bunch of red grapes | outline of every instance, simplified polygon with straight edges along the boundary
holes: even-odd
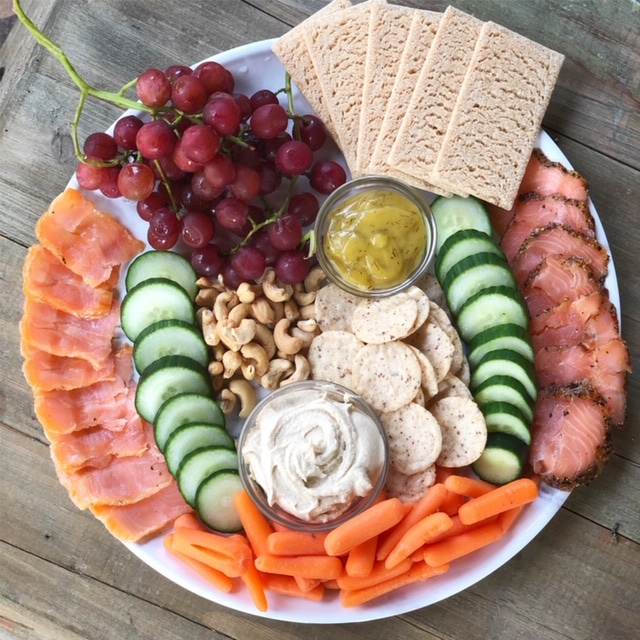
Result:
[[[137,202],[138,215],[148,223],[147,239],[153,249],[168,250],[178,246],[185,247],[198,274],[212,279],[221,275],[225,284],[234,288],[244,281],[256,281],[269,266],[284,283],[301,283],[311,267],[306,229],[313,224],[319,209],[318,194],[327,195],[346,181],[345,171],[336,161],[315,159],[314,154],[324,146],[327,136],[323,123],[314,115],[293,114],[290,88],[275,92],[264,88],[250,96],[234,92],[235,82],[232,72],[216,62],[206,61],[194,68],[174,65],[163,71],[151,67],[138,77],[136,87],[139,101],[148,108],[148,116],[125,115],[114,124],[113,134],[93,133],[83,142],[83,161],[78,165],[76,174],[79,185],[86,190],[98,190],[110,198],[124,197]],[[280,105],[279,94],[285,95],[287,107]]]

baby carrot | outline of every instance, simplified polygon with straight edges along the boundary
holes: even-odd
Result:
[[[386,558],[385,565],[388,568],[392,568],[406,558],[410,557],[416,550],[436,536],[446,531],[452,526],[452,520],[448,515],[442,512],[437,512],[423,518],[406,531]]]
[[[524,507],[524,505],[519,506],[501,513],[497,518],[497,521],[503,532],[506,533],[511,527],[517,519]]]
[[[442,483],[436,483],[430,487],[426,493],[414,504],[410,512],[405,516],[401,522],[388,532],[386,536],[380,543],[377,552],[376,560],[384,560],[400,539],[412,526],[425,517],[437,511],[441,506],[449,494]]]
[[[368,576],[364,577],[349,576],[345,570],[337,579],[337,583],[340,588],[346,590],[353,590],[371,587],[395,577],[407,571],[413,563],[410,559],[406,559],[391,569],[387,569],[383,561],[377,561]]]
[[[233,586],[233,580],[223,573],[184,554],[177,550],[173,547],[173,534],[164,537],[163,544],[166,549],[177,558],[190,567],[218,589],[227,593],[231,591]]]
[[[322,555],[325,553],[324,546],[325,533],[309,533],[292,531],[275,531],[269,534],[267,538],[267,553],[274,555],[284,555],[288,556],[305,555]]]
[[[430,566],[436,567],[450,562],[496,541],[502,536],[502,530],[497,523],[494,522],[476,527],[470,530],[451,537],[437,543],[428,545],[425,550],[424,557],[425,562]]]
[[[451,516],[456,515],[460,507],[467,499],[463,496],[449,491],[447,496],[440,507],[440,510],[446,513]]]
[[[444,484],[447,489],[453,493],[471,498],[476,498],[496,488],[496,485],[474,478],[453,474],[446,478]]]
[[[293,576],[298,586],[301,590],[306,592],[311,590],[315,588],[319,585],[323,583],[323,580],[315,578],[314,579],[301,577],[302,576]]]
[[[526,504],[535,500],[538,494],[538,488],[535,482],[528,478],[520,478],[509,483],[498,487],[483,495],[468,501],[460,507],[459,512],[460,519],[463,524],[472,524],[516,507]]]
[[[205,526],[197,517],[194,512],[188,512],[177,517],[174,523],[174,528],[187,528],[205,531],[208,529]]]
[[[450,566],[446,565],[438,567],[433,567],[429,566],[424,563],[415,563],[406,571],[400,575],[373,586],[354,590],[341,590],[340,597],[341,604],[345,607],[354,607],[386,594],[396,589],[419,581],[423,581],[446,572]]]
[[[233,502],[247,537],[256,555],[263,555],[268,553],[267,548],[267,537],[272,531],[271,525],[255,505],[249,496],[245,491],[241,491],[234,495]]]
[[[217,553],[207,549],[194,545],[174,534],[173,543],[173,549],[200,562],[221,572],[230,577],[239,577],[245,572],[252,561],[252,556],[247,546],[250,555],[243,554],[237,557],[231,557],[227,555]]]
[[[376,552],[378,540],[378,536],[375,536],[352,548],[348,555],[345,564],[345,569],[348,575],[356,577],[366,577],[372,570],[376,557]]]
[[[264,612],[268,610],[268,604],[265,591],[265,588],[261,574],[252,563],[240,577],[242,581],[245,585],[255,605],[258,610]]]
[[[403,518],[406,508],[398,498],[389,498],[377,503],[330,531],[325,539],[325,550],[331,556],[337,556],[346,553],[366,540],[380,534],[394,526]]]
[[[309,591],[302,591],[292,576],[277,574],[264,574],[263,578],[266,589],[283,595],[292,596],[318,602],[322,600],[324,593],[324,588],[322,583]]]
[[[175,529],[175,540],[180,540],[192,545],[204,548],[220,555],[227,556],[231,558],[238,558],[251,557],[251,550],[245,538],[238,536],[228,537],[209,531],[204,531],[182,527]]]
[[[276,556],[268,554],[267,555],[255,557],[255,565],[258,570],[267,573],[273,573],[322,580],[337,578],[340,574],[342,570],[342,562],[337,558],[324,555],[320,556],[296,556],[292,557],[284,556]]]

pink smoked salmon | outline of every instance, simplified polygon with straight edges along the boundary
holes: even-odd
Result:
[[[119,304],[114,301],[108,314],[94,318],[83,318],[54,308],[44,303],[26,298],[23,313],[20,323],[21,338],[30,345],[54,355],[81,358],[87,360],[95,369],[105,365],[111,353],[113,335],[119,320]]]
[[[107,282],[111,277],[113,268],[131,259],[144,248],[144,244],[133,236],[126,228],[110,215],[96,209],[93,203],[77,190],[68,189],[54,199],[47,211],[41,216],[36,225],[35,232],[40,244],[57,256],[70,270],[78,275],[90,285],[95,287]]]
[[[88,284],[79,276],[71,271],[52,253],[40,245],[34,245],[28,250],[23,269],[23,289],[26,297],[45,303],[56,309],[84,317],[99,317],[108,314],[112,306],[114,295],[114,288],[117,278],[112,278],[102,286],[94,287]]]
[[[88,467],[75,471],[66,470],[56,458],[52,456],[58,479],[67,490],[70,498],[78,508],[83,509],[99,505],[123,505],[135,503],[154,494],[169,485],[173,480],[167,468],[164,458],[155,445],[151,428],[147,428],[147,447],[142,454],[123,457],[114,457],[106,467]]]
[[[590,265],[596,278],[602,282],[606,276],[608,267],[608,254],[606,250],[598,241],[579,233],[560,224],[552,223],[532,232],[523,243],[511,264],[513,272],[519,287],[522,287],[529,275],[541,262],[545,257],[552,256],[562,259],[573,257],[579,257]]]
[[[522,292],[531,316],[534,316],[567,300],[573,300],[603,290],[602,286],[595,277],[589,265],[583,260],[573,257],[564,259],[552,256],[543,259],[528,277],[522,287]]]
[[[622,339],[616,338],[597,348],[589,349],[581,345],[562,347],[547,347],[539,350],[535,355],[534,364],[540,387],[569,386],[589,386],[595,389],[603,398],[606,404],[611,422],[615,425],[622,425],[625,419],[626,407],[626,379],[630,368],[629,355],[626,345]]]
[[[544,347],[559,346],[565,347],[580,344],[590,349],[601,346],[611,340],[619,337],[619,327],[616,309],[604,292],[596,292],[589,295],[581,297],[575,300],[567,300],[531,318],[529,328],[533,338],[534,352]]]
[[[132,354],[130,345],[126,345],[114,353],[115,372],[113,380],[100,381],[90,385],[68,390],[56,389],[45,391],[34,388],[35,412],[47,435],[50,440],[56,434],[65,434],[84,429],[99,426],[116,430],[122,429],[126,422],[130,400],[129,387],[133,372]]]
[[[594,391],[587,389],[574,389],[564,387],[551,390],[542,390],[538,397],[532,429],[532,443],[530,453],[530,462],[534,472],[540,475],[544,482],[561,489],[570,490],[577,486],[589,483],[599,472],[609,456],[611,449],[611,439],[607,422],[607,413],[602,400]]]
[[[550,223],[559,223],[588,237],[595,238],[595,222],[585,202],[576,200],[570,200],[557,195],[540,195],[535,192],[524,196],[517,201],[513,215],[499,242],[509,262],[512,262],[515,256],[525,240],[534,230]]]
[[[90,509],[94,516],[101,521],[112,535],[124,542],[140,542],[162,531],[174,522],[176,518],[183,514],[192,512],[191,508],[187,505],[177,487],[176,481],[172,481],[167,486],[148,497],[134,503],[120,506],[106,505],[91,506]]]

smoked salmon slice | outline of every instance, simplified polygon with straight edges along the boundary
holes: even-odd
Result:
[[[119,304],[114,301],[109,312],[103,316],[92,318],[84,318],[54,308],[47,304],[27,298],[25,302],[20,327],[22,339],[30,345],[54,355],[81,358],[86,360],[96,369],[104,365],[111,354],[114,331],[119,322]]]
[[[70,270],[80,276],[86,282],[94,288],[110,280],[113,268],[130,260],[144,248],[144,244],[133,236],[126,228],[110,215],[95,208],[94,204],[76,189],[68,189],[53,200],[47,211],[40,217],[36,225],[35,232],[40,244],[57,256]]]
[[[607,274],[609,257],[605,248],[596,240],[575,231],[558,223],[551,223],[539,229],[534,230],[523,243],[511,264],[512,270],[518,286],[522,287],[532,271],[539,265],[544,258],[552,256],[562,259],[577,257],[583,260],[591,266],[595,276],[599,281],[603,281]]]
[[[540,476],[549,485],[565,490],[570,490],[577,486],[589,483],[599,472],[608,458],[612,448],[610,433],[607,422],[607,413],[602,400],[592,389],[562,387],[542,390],[539,394],[532,427],[532,442],[530,452],[530,461],[533,471]]]
[[[590,267],[584,260],[574,257],[564,259],[552,256],[543,259],[528,277],[522,287],[522,292],[531,316],[535,316],[553,307],[566,300],[575,300],[580,297],[604,290],[602,286],[595,277]]]
[[[112,535],[124,542],[141,542],[156,534],[161,532],[169,526],[181,515],[192,512],[191,508],[187,505],[177,487],[176,481],[172,481],[167,486],[148,497],[134,503],[120,506],[106,505],[91,506],[90,509],[94,516],[101,521]]]
[[[23,269],[23,290],[26,297],[47,304],[56,309],[83,317],[100,317],[108,314],[112,306],[114,295],[113,283],[110,279],[103,286],[93,287],[85,282],[81,277],[70,270],[52,253],[40,245],[34,245],[28,250]]]
[[[576,171],[567,169],[562,163],[551,160],[537,147],[532,153],[519,188],[519,194],[534,192],[540,195],[546,195],[557,194],[566,198],[586,201],[589,195],[589,190],[586,180]]]
[[[595,222],[585,202],[577,200],[572,200],[556,195],[541,195],[537,193],[530,193],[517,200],[512,217],[499,243],[511,263],[525,240],[535,229],[543,227],[551,223],[559,223],[591,238],[595,238]]]

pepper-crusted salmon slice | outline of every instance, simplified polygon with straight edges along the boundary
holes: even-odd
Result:
[[[35,227],[36,236],[41,244],[55,255],[71,270],[92,286],[98,286],[110,280],[113,267],[118,266],[130,260],[143,249],[144,244],[133,236],[126,228],[110,215],[95,208],[94,204],[76,189],[68,189],[54,199],[46,212],[40,218]]]
[[[119,506],[115,505],[96,505],[90,507],[91,513],[102,522],[110,533],[120,540],[126,542],[140,542],[160,532],[175,521],[179,516],[192,511],[183,498],[177,487],[177,483],[173,481],[167,486],[148,497],[133,503]]]
[[[109,312],[105,315],[93,318],[84,318],[56,309],[44,303],[26,297],[22,317],[19,324],[22,339],[30,345],[54,355],[81,358],[87,360],[95,369],[103,366],[110,355],[115,328],[119,321],[119,304],[114,301]]]
[[[100,317],[109,313],[114,299],[114,286],[117,281],[118,267],[114,268],[111,278],[101,286],[94,287],[86,283],[81,277],[70,270],[52,253],[40,245],[33,245],[28,251],[23,268],[23,291],[28,298],[47,304],[56,309],[84,317]]]

